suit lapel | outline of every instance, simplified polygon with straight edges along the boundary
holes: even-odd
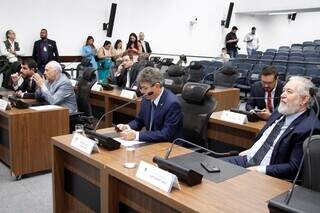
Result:
[[[158,119],[158,116],[162,114],[160,113],[165,103],[166,97],[167,97],[167,93],[165,89],[164,90],[161,96],[157,106],[155,110],[153,125],[154,126]]]
[[[278,150],[280,146],[283,141],[284,137],[285,139],[287,135],[291,133],[300,122],[302,120],[307,116],[307,114],[305,111],[304,113],[294,120],[288,127],[285,131],[280,137],[278,140],[278,141],[275,146],[272,154],[271,162],[276,158],[278,153],[279,153]]]

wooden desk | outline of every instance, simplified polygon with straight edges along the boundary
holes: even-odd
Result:
[[[53,137],[51,141],[53,145],[53,172],[54,212],[124,212],[123,205],[140,212],[268,212],[267,201],[273,197],[286,191],[290,187],[290,183],[265,175],[250,171],[244,174],[220,183],[216,183],[203,179],[202,184],[190,188],[181,182],[181,191],[174,190],[170,193],[166,193],[135,177],[137,169],[127,169],[123,167],[125,152],[123,148],[113,151],[102,150],[101,153],[95,153],[91,155],[84,154],[76,150],[70,146],[71,135]],[[137,161],[143,160],[150,163],[154,155],[163,155],[170,144],[166,143],[159,143],[137,148],[135,157],[136,156]],[[190,151],[180,147],[176,147],[171,154],[173,156],[185,153]]]
[[[50,137],[58,135],[67,134],[69,131],[69,113],[67,108],[63,108],[54,110],[41,111],[37,111],[30,109],[18,109],[14,108],[6,111],[0,111],[0,159],[9,166],[10,166],[11,174],[18,177],[24,174],[32,173],[51,169],[51,160],[50,145],[49,141]]]
[[[216,111],[227,110],[231,109],[232,108],[238,107],[240,99],[239,100],[240,94],[240,90],[237,88],[216,88],[214,89],[209,91],[207,94],[213,97],[217,100],[218,104]]]
[[[93,106],[104,108],[104,112],[107,112],[131,100],[120,96],[121,90],[120,88],[116,88],[111,91],[91,91],[90,97],[90,101]],[[236,88],[218,88],[213,90],[209,90],[208,95],[214,97],[218,102],[218,106],[216,110],[226,110],[238,106],[239,102],[240,90]],[[129,105],[122,108],[118,112],[135,117],[140,111],[141,99],[138,100]],[[100,127],[111,127],[113,119],[111,114],[105,118]]]
[[[224,121],[220,119],[222,111],[214,112],[211,116],[209,120],[208,131],[208,138],[216,140],[230,144],[240,147],[247,148],[251,147],[258,132],[262,129],[266,122],[264,121],[253,122],[249,122],[246,124],[242,125],[234,123]]]

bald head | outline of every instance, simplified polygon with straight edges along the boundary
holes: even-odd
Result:
[[[44,74],[47,80],[49,81],[53,81],[57,79],[61,73],[62,72],[62,68],[60,64],[58,62],[54,61],[50,61],[45,67],[45,71]]]

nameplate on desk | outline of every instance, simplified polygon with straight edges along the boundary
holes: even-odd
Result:
[[[242,124],[244,124],[248,122],[247,120],[247,116],[243,114],[233,112],[229,111],[223,111],[220,119],[226,121],[233,123]]]
[[[151,164],[141,161],[138,168],[136,175],[136,177],[142,180],[147,182],[152,185],[166,192],[170,192],[172,188],[173,187],[174,187],[180,190],[180,186],[177,178],[176,175],[175,175],[157,167]]]
[[[98,152],[100,152],[98,147],[95,141],[88,138],[80,134],[76,133],[73,136],[71,144],[71,146],[85,153],[90,155],[93,151]]]
[[[0,99],[0,109],[1,111],[5,111],[7,109],[8,103],[6,100]]]
[[[91,88],[92,91],[102,91],[102,87],[100,84],[99,85],[97,81]]]
[[[125,98],[132,99],[136,97],[136,92],[134,91],[123,89],[122,90],[120,96],[121,97]]]

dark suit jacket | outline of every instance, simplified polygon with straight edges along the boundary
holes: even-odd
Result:
[[[20,91],[24,92],[23,98],[35,98],[34,94],[36,90],[36,85],[35,81],[31,78],[25,78],[23,82],[15,91]],[[30,80],[31,82],[31,87],[30,84]]]
[[[265,99],[265,91],[260,81],[255,83],[254,83],[251,88],[250,96],[247,101],[246,108],[247,111],[251,111],[250,110],[255,108],[256,106],[258,109],[262,109],[266,108]],[[283,82],[278,80],[275,92],[273,103],[274,109],[276,109],[280,102],[280,98],[284,84]],[[256,97],[262,98],[260,99],[253,99]],[[254,97],[251,99],[249,98],[252,97]]]
[[[266,174],[280,178],[292,179],[296,174],[303,155],[303,142],[309,135],[314,122],[316,116],[313,110],[307,110],[292,122],[291,124],[281,136],[278,141],[273,150],[270,162],[270,165],[266,167]],[[264,127],[257,136],[256,141],[261,137],[263,133],[271,124],[282,116],[277,110],[271,116]],[[314,133],[318,134],[320,130],[320,122],[316,117],[316,121]]]
[[[144,40],[145,44],[145,48],[146,46],[145,50],[143,46],[142,47],[142,52],[147,53],[152,53],[152,52],[149,42],[145,41]]]
[[[48,39],[47,38],[48,42],[48,50],[47,48],[48,53],[48,57],[49,57],[47,62],[42,62],[41,59],[41,40],[36,41],[34,44],[33,52],[32,56],[33,58],[37,63],[39,68],[44,65],[46,65],[49,61],[56,60],[54,61],[59,61],[59,57],[58,50],[56,44],[56,42],[52,40]]]
[[[183,119],[183,115],[180,104],[177,98],[171,91],[164,89],[164,90],[155,111],[153,123],[152,127],[152,131],[141,131],[140,130],[144,127],[148,130],[150,126],[151,106],[151,101],[149,100],[143,99],[141,105],[141,109],[139,113],[137,118],[129,123],[129,126],[133,129],[139,131],[139,140],[149,142],[165,142],[172,141],[182,135]]]
[[[136,62],[132,67],[130,71],[130,87],[134,86],[135,83],[136,85],[136,79],[140,70],[138,65]],[[127,74],[128,70],[126,69],[118,76],[116,78],[117,85],[120,87],[124,87],[126,86],[127,78]]]

